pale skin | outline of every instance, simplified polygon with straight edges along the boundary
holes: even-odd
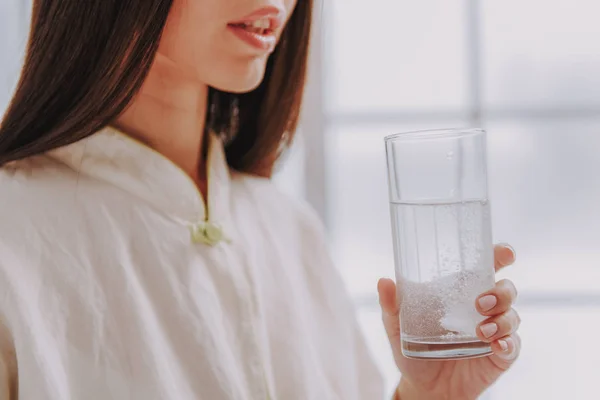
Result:
[[[123,114],[117,120],[115,124],[122,131],[142,141],[172,161],[191,177],[205,198],[207,190],[203,143],[209,87],[233,93],[250,92],[260,84],[264,76],[268,59],[274,49],[265,51],[251,48],[234,36],[228,29],[228,23],[242,19],[254,11],[266,5],[277,7],[283,20],[288,21],[298,0],[278,0],[274,1],[252,0],[174,0],[153,66],[138,95]],[[277,37],[281,36],[284,26],[275,30]]]
[[[396,397],[402,400],[475,400],[505,372],[510,368],[519,355],[521,344],[520,338],[516,332],[520,323],[520,318],[512,306],[518,294],[513,283],[507,280],[499,281],[493,290],[483,294],[476,300],[475,305],[480,314],[488,318],[478,326],[477,333],[480,339],[491,344],[494,354],[488,357],[454,361],[425,361],[409,359],[403,356],[401,349],[400,332],[399,303],[397,299],[395,282],[389,279],[381,279],[378,284],[378,289],[383,321],[393,352],[396,363],[402,374]],[[506,245],[497,245],[494,250],[496,271],[512,264],[515,260],[515,254],[511,247]]]
[[[190,176],[205,198],[207,194],[206,168],[203,145],[209,87],[236,93],[248,92],[257,87],[263,79],[270,51],[260,51],[248,47],[228,31],[227,24],[240,19],[264,5],[277,6],[281,11],[284,22],[289,19],[297,0],[197,0],[192,2],[185,0],[174,0],[173,7],[160,43],[156,59],[140,92],[114,125],[122,131],[140,140],[169,159]],[[383,313],[383,318],[392,346],[397,364],[403,375],[398,392],[402,400],[473,399],[490,385],[512,364],[519,351],[519,339],[513,333],[518,326],[518,316],[510,307],[516,296],[514,288],[510,282],[499,282],[493,292],[499,304],[485,314],[498,323],[498,332],[490,339],[495,352],[494,356],[470,361],[448,362],[424,362],[408,360],[402,356],[400,349],[398,314],[394,281],[382,279],[378,287]],[[515,257],[508,248],[499,247],[496,251],[497,267],[511,264]],[[508,350],[502,350],[502,340],[506,343]],[[276,34],[278,38],[282,32],[283,25]]]

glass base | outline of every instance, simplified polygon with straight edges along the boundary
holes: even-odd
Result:
[[[405,357],[414,359],[431,360],[466,359],[482,357],[487,356],[492,354],[492,350],[490,344],[478,340],[446,343],[423,340],[413,341],[402,340],[402,351]]]

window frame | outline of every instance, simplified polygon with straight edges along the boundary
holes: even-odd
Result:
[[[325,223],[326,227],[330,227],[327,190],[326,136],[329,126],[348,126],[356,124],[369,124],[410,123],[411,121],[465,119],[472,126],[482,126],[487,121],[518,119],[561,119],[595,117],[600,116],[600,111],[591,107],[577,110],[562,108],[488,110],[484,108],[483,94],[482,45],[482,8],[480,0],[465,0],[466,18],[467,22],[463,38],[467,42],[468,106],[466,110],[434,110],[426,112],[370,112],[359,113],[329,112],[325,106],[326,91],[325,78],[326,47],[333,45],[330,41],[331,35],[324,35],[323,31],[333,11],[325,8],[323,0],[315,0],[315,27],[313,31],[312,50],[302,123],[302,132],[304,139],[304,171],[306,179],[306,198]],[[542,306],[553,307],[559,305],[595,306],[600,305],[600,294],[574,291],[570,293],[530,293],[520,296],[519,303],[526,306]],[[352,295],[357,307],[376,307],[378,303],[377,297],[374,292],[372,295]]]

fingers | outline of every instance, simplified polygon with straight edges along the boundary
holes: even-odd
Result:
[[[491,344],[493,355],[490,359],[499,368],[503,370],[507,370],[519,356],[521,348],[521,339],[519,335],[515,333],[501,338]]]
[[[392,339],[400,336],[399,311],[399,305],[397,301],[395,282],[390,279],[384,278],[379,280],[378,285],[379,299],[382,310],[382,317],[385,328],[389,338]]]
[[[516,259],[516,253],[510,245],[506,244],[500,244],[495,246],[494,251],[495,262],[495,266],[496,272],[514,263]]]
[[[477,330],[477,334],[480,339],[485,342],[491,343],[499,339],[512,334],[517,331],[521,322],[520,317],[514,309],[511,309],[504,313],[486,320],[480,324]]]
[[[478,326],[477,333],[481,340],[491,343],[491,347],[494,354],[490,358],[499,369],[507,370],[519,356],[521,348],[521,338],[516,332],[520,326],[521,320],[517,312],[511,308],[517,297],[517,291],[513,283],[506,279],[497,283],[494,289],[478,298],[476,308],[482,315],[491,317]],[[496,272],[512,264],[516,261],[516,253],[510,245],[501,244],[494,247],[495,266]]]
[[[386,278],[381,278],[378,283],[378,289],[380,305],[382,306],[382,310],[387,314],[398,315],[399,308],[396,299],[396,286],[394,281],[390,279]]]
[[[510,309],[516,300],[518,295],[515,285],[510,280],[501,280],[496,285],[494,289],[481,295],[476,302],[476,308],[483,316],[492,316],[506,312]]]

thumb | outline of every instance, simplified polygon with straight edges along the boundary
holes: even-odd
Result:
[[[397,292],[396,285],[393,280],[385,278],[379,279],[378,286],[379,300],[382,311],[382,319],[387,335],[392,343],[400,339],[400,306],[397,297]]]

